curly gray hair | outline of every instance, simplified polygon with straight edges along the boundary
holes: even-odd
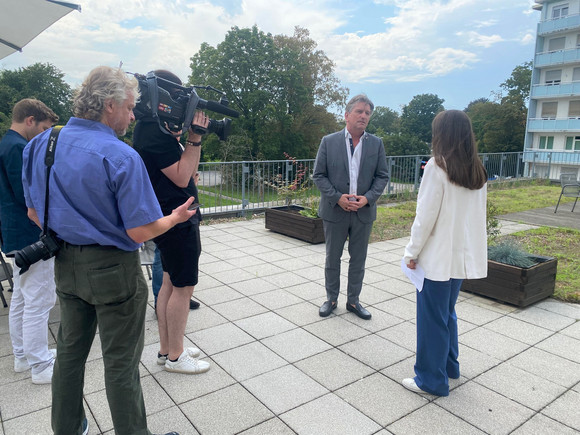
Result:
[[[119,68],[115,69],[107,66],[100,66],[93,69],[86,78],[79,89],[77,89],[74,100],[74,116],[81,118],[96,121],[100,121],[102,117],[106,101],[113,100],[119,104],[126,100],[131,94],[137,103],[139,96],[138,81],[133,77],[128,75]]]

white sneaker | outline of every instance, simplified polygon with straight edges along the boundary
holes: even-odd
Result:
[[[26,371],[30,369],[30,366],[26,358],[27,357],[21,358],[16,358],[15,356],[14,365],[14,371],[17,373],[21,373]],[[53,360],[56,356],[56,349],[49,349],[49,352],[53,354]]]
[[[189,347],[185,349],[185,353],[186,351],[190,357],[195,358],[199,357],[201,353],[199,349],[195,347]],[[167,360],[167,356],[161,355],[158,352],[157,363],[159,365],[164,365]]]
[[[192,358],[188,353],[187,348],[180,356],[177,361],[173,362],[167,359],[165,363],[165,370],[171,372],[189,374],[197,374],[205,372],[209,370],[210,366],[208,362],[200,360],[196,358]]]
[[[50,384],[52,380],[53,371],[54,365],[54,358],[53,360],[49,366],[39,373],[36,374],[32,373],[32,383],[35,384]]]
[[[402,380],[402,385],[409,390],[417,393],[424,394],[429,394],[416,385],[414,378],[406,378]]]

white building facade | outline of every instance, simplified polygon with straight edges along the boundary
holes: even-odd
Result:
[[[536,0],[533,8],[541,13],[538,25],[533,65],[529,107],[524,148],[524,159],[528,175],[544,178],[559,179],[561,173],[574,173],[580,176],[580,0]]]

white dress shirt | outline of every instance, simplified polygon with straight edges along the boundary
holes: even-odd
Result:
[[[347,149],[350,182],[349,187],[349,194],[353,195],[357,195],[357,182],[359,173],[360,165],[362,154],[363,140],[366,133],[363,133],[356,147],[354,147],[354,152],[351,152],[352,142],[352,136],[345,127],[345,142]]]
[[[451,183],[446,172],[436,164],[432,157],[426,165],[418,196],[416,216],[411,231],[411,238],[405,249],[404,258],[406,265],[413,259],[425,270],[425,277],[434,281],[446,281],[450,279],[479,279],[487,276],[487,245],[486,222],[487,183],[480,190],[471,190]]]

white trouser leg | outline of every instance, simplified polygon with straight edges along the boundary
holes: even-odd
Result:
[[[30,266],[28,271],[19,276],[19,267],[14,265],[15,287],[17,280],[24,303],[24,307],[22,315],[21,326],[22,348],[34,375],[39,373],[49,366],[54,357],[48,350],[48,320],[49,314],[56,301],[54,274],[54,258],[44,261],[42,260]],[[18,356],[15,349],[15,356]]]
[[[15,358],[21,359],[25,358],[22,333],[22,325],[24,309],[24,299],[20,287],[20,281],[16,266],[12,258],[13,268],[13,290],[9,310],[9,331]]]

